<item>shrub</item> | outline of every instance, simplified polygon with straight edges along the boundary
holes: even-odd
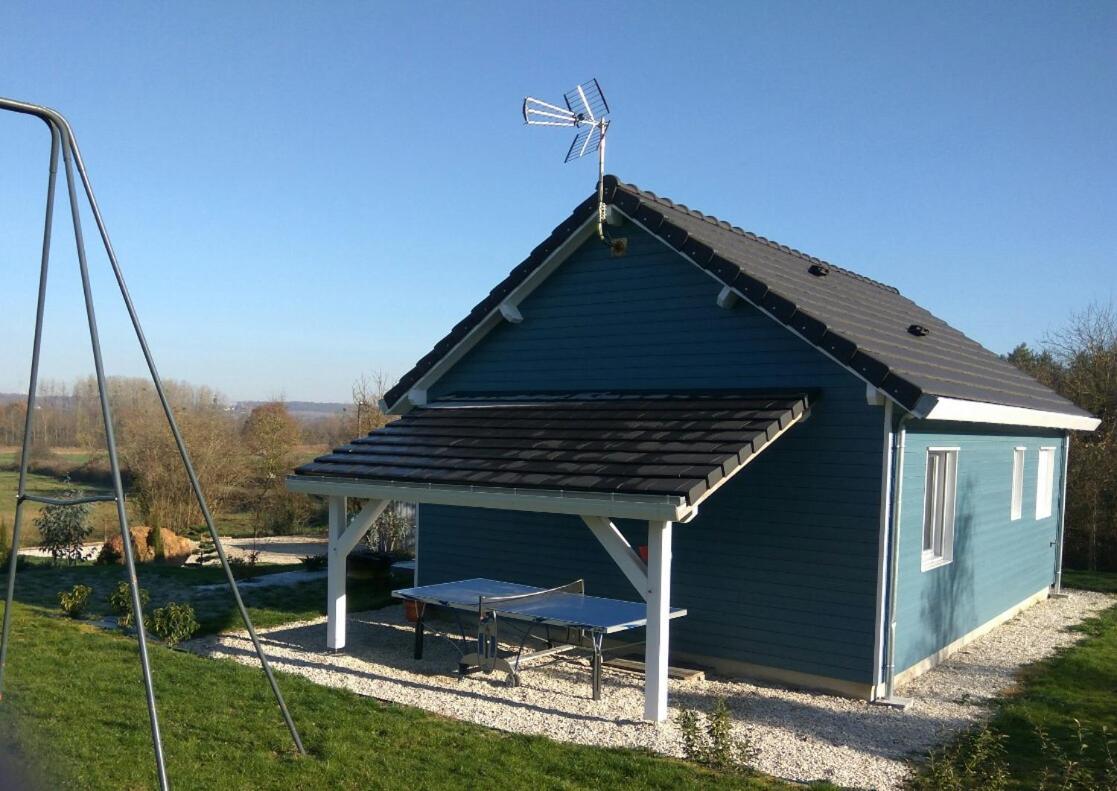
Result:
[[[9,531],[9,527],[6,519],[0,519],[0,564],[5,565],[9,562],[9,555],[11,548],[11,535]]]
[[[49,552],[55,564],[64,559],[72,563],[82,559],[82,545],[92,531],[92,527],[88,524],[89,507],[86,503],[78,505],[51,505],[45,506],[35,522],[41,538],[40,546]],[[80,491],[68,490],[63,495],[66,499],[80,496]]]
[[[112,565],[120,562],[122,558],[121,553],[110,543],[106,542],[102,547],[95,560],[95,565]]]
[[[719,699],[710,713],[706,715],[704,726],[700,716],[692,710],[684,708],[676,718],[680,729],[684,755],[689,760],[724,771],[743,771],[755,756],[755,750],[745,737],[735,736],[732,731],[732,718],[725,700]]]
[[[994,791],[1007,787],[1008,775],[1005,759],[1005,735],[995,732],[986,725],[977,730],[966,734],[946,746],[930,752],[923,772],[910,778],[905,787],[911,791],[965,791],[969,789],[987,789]]]
[[[76,619],[84,615],[90,598],[93,592],[92,588],[77,583],[70,591],[63,591],[57,594],[62,611],[68,616]]]
[[[232,557],[228,557],[228,562],[233,574],[236,579],[246,579],[254,577],[259,572],[256,568],[259,556],[259,551],[252,551],[243,556]]]
[[[113,611],[118,617],[118,623],[123,628],[128,628],[132,626],[135,620],[132,606],[131,589],[129,583],[122,580],[108,598],[108,602]],[[140,587],[139,594],[141,608],[146,607],[150,600],[148,592]]]
[[[320,555],[311,555],[302,557],[300,561],[306,571],[311,571],[320,570],[326,568],[328,564],[328,557],[324,554]]]
[[[171,601],[163,607],[155,609],[152,614],[151,627],[153,633],[168,645],[173,646],[189,638],[198,630],[199,626],[193,607],[185,603],[181,604]]]

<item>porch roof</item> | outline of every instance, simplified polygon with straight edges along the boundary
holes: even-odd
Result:
[[[808,412],[808,393],[738,392],[636,393],[601,392],[518,395],[467,394],[451,396],[415,409],[398,420],[297,468],[287,483],[293,491],[523,510],[686,521],[699,503]]]

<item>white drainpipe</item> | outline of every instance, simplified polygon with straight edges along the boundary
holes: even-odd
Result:
[[[906,423],[912,416],[908,413],[901,417],[895,437],[893,476],[889,582],[886,599],[886,607],[888,625],[887,659],[885,677],[885,696],[878,703],[904,708],[911,704],[911,700],[896,698],[894,694],[895,678],[895,652],[897,621],[896,609],[900,551],[903,474],[906,443]]]
[[[1066,498],[1067,484],[1069,469],[1069,451],[1071,435],[1068,430],[1064,436],[1064,455],[1062,471],[1060,513],[1058,525],[1056,562],[1053,591],[1056,595],[1061,594],[1061,582],[1063,559],[1063,552],[1065,540]]]

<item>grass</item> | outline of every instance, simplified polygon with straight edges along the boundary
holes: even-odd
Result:
[[[1106,770],[1103,729],[1112,737],[1117,736],[1117,605],[1076,627],[1085,635],[1084,640],[1024,669],[1012,694],[996,702],[989,730],[1003,740],[1009,788],[1032,789],[1040,787],[1045,770],[1059,773],[1064,765],[1056,755],[1060,752],[1080,762],[1083,768],[1098,779],[1097,788],[1104,788],[1100,781]],[[1108,592],[1117,591],[1117,573],[1065,572],[1064,585]],[[1043,749],[1036,726],[1047,732],[1054,748]],[[960,766],[971,754],[964,746],[951,759]],[[955,745],[965,745],[968,738],[962,737]],[[1049,780],[1048,787],[1062,787]],[[1079,730],[1085,734],[1085,749]],[[922,770],[925,778],[928,771],[925,765]]]
[[[154,644],[151,653],[170,779],[179,789],[396,788],[490,787],[562,789],[603,787],[765,789],[787,789],[796,787],[759,775],[721,773],[640,751],[594,748],[556,743],[543,738],[511,735],[315,685],[302,677],[281,674],[281,684],[310,755],[296,755],[259,668],[202,658]],[[51,570],[34,570],[20,579],[43,576],[37,592],[22,596],[13,614],[13,642],[0,718],[0,727],[43,788],[144,789],[155,786],[154,768],[134,640],[61,617],[38,602],[46,588],[61,586],[72,578]],[[251,601],[257,618],[300,619],[324,602],[324,590],[296,592],[287,589],[273,601]],[[374,578],[365,588],[368,601],[350,603],[355,609],[384,601],[384,587]],[[171,589],[187,572],[206,576],[210,570],[161,570],[155,575]],[[71,570],[87,584],[105,585],[101,568],[83,567]],[[350,586],[351,596],[363,586]]]
[[[225,583],[224,572],[218,567],[182,567],[142,564],[138,569],[140,584],[151,596],[147,612],[170,601],[188,602],[194,606],[201,627],[199,635],[242,627],[242,622],[228,589],[224,585],[213,590],[199,591],[197,586]],[[80,583],[94,589],[86,616],[95,619],[113,614],[107,603],[107,596],[125,576],[122,566],[96,566],[82,563],[72,566],[51,567],[48,561],[35,559],[17,574],[16,601],[48,610],[57,610],[58,593]],[[325,614],[326,584],[324,578],[294,585],[242,589],[242,596],[256,626],[267,627],[298,620],[308,620]],[[347,593],[351,611],[373,609],[388,603],[386,577],[371,574],[351,574]],[[281,565],[262,565],[257,567],[257,574],[277,573],[299,568]]]
[[[1105,593],[1117,594],[1117,572],[1097,572],[1073,570],[1064,570],[1062,577],[1064,587],[1095,591]]]
[[[27,491],[42,494],[60,496],[68,489],[78,489],[88,492],[108,493],[108,490],[84,484],[72,484],[51,476],[29,473],[27,481]],[[7,525],[10,532],[13,526],[18,483],[18,470],[0,469],[0,520]],[[90,523],[94,528],[89,540],[103,540],[109,530],[117,530],[116,512],[114,503],[97,503],[90,506]],[[34,522],[44,506],[36,503],[27,503],[24,507],[24,525],[21,537],[21,546],[36,546],[39,542],[39,535]]]

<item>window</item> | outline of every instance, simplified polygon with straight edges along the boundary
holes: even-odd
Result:
[[[922,569],[926,570],[951,562],[955,516],[958,452],[958,448],[929,448],[927,458],[922,556]]]
[[[1055,447],[1044,447],[1039,449],[1037,472],[1036,505],[1036,519],[1042,519],[1050,517],[1053,511],[1053,492]]]
[[[1022,447],[1016,447],[1013,452],[1012,484],[1011,495],[1011,505],[1010,520],[1019,520],[1022,515],[1024,480],[1024,467],[1026,448]]]

